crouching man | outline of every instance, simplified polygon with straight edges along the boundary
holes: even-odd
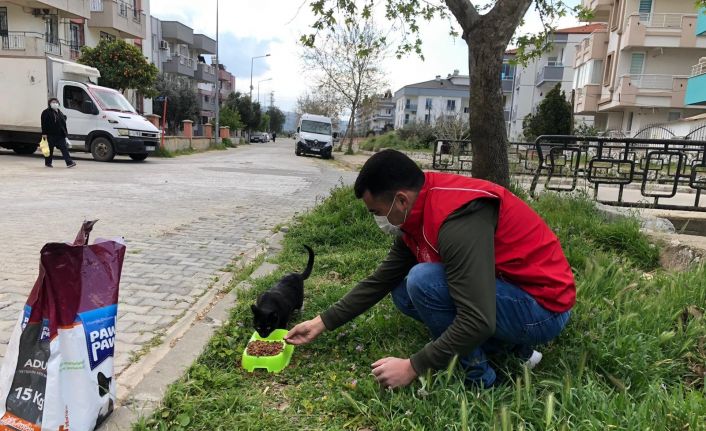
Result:
[[[497,374],[487,359],[487,355],[512,354],[533,368],[541,359],[541,354],[534,348],[555,338],[565,327],[575,300],[575,284],[572,272],[557,238],[546,224],[526,203],[504,188],[487,181],[451,174],[424,172],[407,156],[394,150],[385,150],[374,155],[363,165],[354,187],[356,197],[361,198],[381,229],[397,237],[387,257],[373,274],[361,282],[339,301],[314,319],[300,323],[289,331],[285,341],[295,345],[309,343],[325,330],[334,330],[367,310],[389,294],[397,308],[406,315],[423,323],[431,333],[433,340],[409,358],[385,357],[372,364],[372,373],[384,387],[394,388],[407,385],[428,369],[443,369],[456,354],[466,373],[466,382],[487,388],[497,384]]]

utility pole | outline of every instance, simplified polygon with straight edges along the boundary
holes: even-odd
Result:
[[[217,146],[220,138],[220,82],[219,77],[220,73],[219,52],[219,15],[218,6],[219,0],[216,0],[216,55],[215,90],[215,101],[216,105],[215,110],[215,142]]]
[[[274,106],[274,91],[271,91],[270,96],[270,101],[268,110]]]

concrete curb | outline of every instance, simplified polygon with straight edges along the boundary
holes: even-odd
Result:
[[[237,287],[228,293],[223,292],[232,280],[233,273],[227,273],[208,290],[187,313],[168,329],[161,344],[148,352],[144,356],[124,370],[117,378],[118,389],[115,411],[99,429],[110,431],[128,431],[141,418],[149,416],[158,406],[169,386],[180,378],[199,356],[217,329],[221,327],[229,318],[229,311],[237,302]],[[237,270],[241,270],[265,253],[280,250],[284,232],[278,232],[270,237],[264,245],[259,245],[243,255],[236,265]],[[266,268],[256,270],[261,275],[265,275],[277,268],[273,265],[265,263]],[[242,282],[238,286],[245,286],[248,282]]]

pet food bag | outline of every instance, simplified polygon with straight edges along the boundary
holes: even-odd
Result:
[[[113,370],[119,284],[126,247],[121,240],[99,240],[88,246],[89,235],[95,222],[87,220],[82,226],[74,243],[48,243],[41,250],[39,275],[12,335],[0,372],[0,431],[89,431],[95,429],[113,410],[116,387]]]

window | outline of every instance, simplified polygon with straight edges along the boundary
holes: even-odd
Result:
[[[634,111],[633,113],[632,111],[628,113],[628,120],[627,124],[626,131],[630,132],[632,130],[632,126],[634,117]]]
[[[411,100],[410,99],[406,99],[405,108],[407,109],[409,108],[411,104]]]
[[[64,89],[63,105],[65,109],[75,110],[81,112],[85,114],[92,114],[92,112],[84,109],[84,102],[87,101],[91,101],[91,100],[87,93],[80,87],[66,85]]]
[[[652,0],[639,0],[639,6],[638,11],[640,15],[640,21],[645,22],[649,22],[651,17],[652,9]]]
[[[84,43],[84,29],[83,25],[77,23],[71,22],[69,25],[69,38],[70,54],[72,59],[77,59],[80,55],[80,50]]]
[[[428,125],[429,123],[430,125],[430,116],[429,114],[425,114],[424,119],[424,123]]]
[[[590,79],[590,83],[593,84],[600,84],[601,80],[601,72],[603,69],[603,60],[592,60],[593,62]]]
[[[515,72],[515,68],[514,66],[509,64],[510,63],[503,63],[502,67],[501,78],[501,79],[505,80],[506,79],[511,80],[513,77]]]
[[[644,66],[645,54],[641,52],[636,52],[631,54],[631,60],[629,72],[632,75],[639,75],[643,74]]]
[[[610,22],[611,30],[614,30],[618,28],[620,19],[621,0],[615,0],[614,4],[611,10]]]
[[[446,109],[448,111],[455,111],[456,107],[456,100],[447,100],[447,104]]]
[[[613,57],[614,53],[612,53],[607,56],[604,70],[603,75],[603,80],[602,82],[603,86],[609,86],[611,82],[612,66]]]
[[[463,112],[465,113],[469,113],[469,107],[464,107]]]
[[[405,114],[404,120],[404,124],[409,124],[409,114]]]
[[[59,45],[58,28],[58,15],[49,15],[45,21],[45,41],[50,44]]]
[[[432,109],[432,99],[430,98],[426,98],[425,107],[425,109],[429,110]]]
[[[668,121],[676,121],[681,119],[682,117],[682,113],[678,111],[670,111],[668,114]]]

